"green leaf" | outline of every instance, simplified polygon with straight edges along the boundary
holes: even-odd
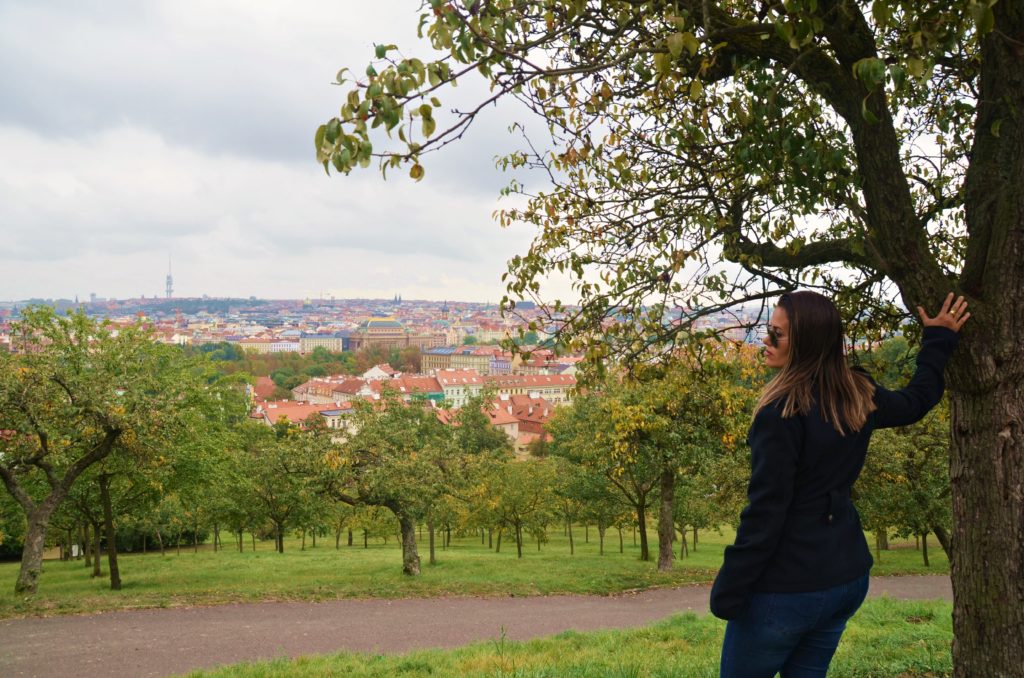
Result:
[[[885,28],[889,22],[891,15],[891,9],[887,1],[883,0],[876,0],[872,3],[871,10],[872,15],[877,25],[881,28]]]
[[[695,56],[700,47],[700,44],[696,37],[690,32],[684,32],[682,35],[685,48],[687,49],[691,57]]]
[[[854,75],[870,89],[874,89],[884,80],[886,71],[886,65],[884,61],[876,57],[870,57],[861,59],[854,63],[853,68]]]
[[[422,129],[424,136],[429,138],[433,134],[436,129],[436,121],[431,117],[424,117],[422,123]]]
[[[994,14],[992,8],[987,4],[974,2],[969,6],[969,10],[976,25],[977,30],[980,35],[986,34],[992,31],[994,27]]]
[[[1002,118],[997,119],[991,124],[990,131],[993,137],[999,138],[1001,125],[1003,121]]]
[[[333,118],[326,124],[323,138],[329,144],[334,144],[341,132],[341,126],[340,122],[337,118]]]
[[[410,177],[416,181],[420,181],[424,175],[424,170],[422,166],[418,164],[414,164],[410,170]]]
[[[326,131],[326,125],[320,125],[317,129],[315,135],[314,144],[315,142],[315,148],[318,152],[323,145],[323,143]]]
[[[907,71],[912,77],[920,79],[925,74],[925,63],[923,59],[912,57],[907,60]]]
[[[669,36],[667,40],[667,44],[669,51],[673,57],[677,59],[681,56],[684,45],[684,39],[682,33],[676,33]]]
[[[339,70],[336,75],[336,84],[342,84],[345,82],[344,73],[350,70],[346,67]]]
[[[689,96],[692,101],[696,101],[700,99],[703,93],[703,87],[701,81],[698,79],[694,79],[691,83],[689,90]]]
[[[861,108],[862,117],[870,124],[877,124],[879,121],[877,117],[868,107],[868,100],[871,96],[869,93],[862,101]]]

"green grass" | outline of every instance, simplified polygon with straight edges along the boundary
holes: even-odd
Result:
[[[454,676],[504,678],[712,678],[718,675],[719,654],[725,623],[708,615],[700,618],[692,614],[679,615],[640,629],[583,633],[569,632],[525,642],[514,642],[498,639],[453,650],[431,650],[391,656],[348,653],[233,665],[216,670],[189,673],[191,678],[264,678],[335,677],[360,678],[400,676],[407,678]],[[944,602],[908,602],[883,599],[869,599],[850,622],[829,671],[830,678],[937,677],[951,675],[951,604]]]
[[[583,528],[576,528],[576,555],[569,556],[568,540],[558,530],[538,553],[535,543],[524,545],[524,558],[517,560],[514,543],[503,542],[501,554],[492,552],[475,537],[456,538],[448,550],[437,549],[438,564],[427,566],[427,546],[421,541],[422,577],[409,577],[402,575],[400,550],[392,537],[386,546],[372,539],[368,550],[360,544],[335,550],[332,539],[320,540],[317,548],[300,551],[298,540],[287,540],[285,554],[276,554],[270,542],[258,543],[255,553],[247,540],[244,554],[230,548],[215,554],[207,545],[196,554],[186,548],[180,553],[122,554],[119,558],[123,589],[111,592],[104,559],[104,578],[93,579],[82,561],[45,561],[38,593],[35,597],[13,596],[18,563],[0,563],[0,618],[92,612],[119,609],[200,605],[263,600],[318,600],[379,597],[390,598],[454,595],[542,595],[560,593],[599,594],[712,581],[722,559],[724,546],[734,540],[733,532],[701,532],[698,550],[683,560],[678,560],[672,573],[657,573],[654,562],[641,562],[630,532],[625,535],[625,553],[619,554],[617,533],[609,532],[604,556],[599,555],[596,530],[590,529],[590,543],[584,543]],[[932,549],[932,567],[924,568],[912,542],[884,553],[873,571],[873,575],[948,573],[948,563],[940,549]],[[652,557],[656,557],[656,542],[651,544]]]

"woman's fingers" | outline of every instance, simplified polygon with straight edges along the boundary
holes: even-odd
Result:
[[[954,292],[949,292],[944,301],[938,315],[940,316],[949,312],[951,303],[954,297]]]
[[[970,312],[965,312],[968,304],[963,295],[954,298],[954,293],[950,292],[946,296],[938,313],[934,318],[928,316],[923,306],[917,306],[918,313],[924,326],[942,325],[958,331],[970,316]]]

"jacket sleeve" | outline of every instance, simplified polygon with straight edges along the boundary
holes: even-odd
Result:
[[[733,619],[742,615],[748,604],[754,586],[775,553],[782,534],[792,496],[796,467],[804,436],[802,418],[797,416],[783,418],[777,405],[771,404],[759,411],[751,427],[748,439],[751,449],[752,473],[748,488],[748,503],[741,513],[735,543],[725,548],[724,561],[711,590],[710,605],[713,615],[723,619]]]
[[[902,389],[891,391],[876,385],[875,402],[877,409],[875,413],[875,428],[885,428],[908,425],[918,421],[941,400],[944,389],[944,368],[959,339],[958,333],[945,327],[932,326],[924,328],[921,348],[916,358],[917,368],[909,383]]]

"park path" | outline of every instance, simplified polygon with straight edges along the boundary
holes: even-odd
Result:
[[[0,620],[0,676],[45,678],[77,675],[116,678],[157,677],[243,661],[351,650],[396,654],[419,648],[450,647],[499,638],[503,628],[508,639],[519,640],[548,635],[571,629],[580,631],[641,626],[682,611],[706,614],[710,584],[608,596],[478,597],[343,600],[323,602],[277,602],[111,612],[90,615]],[[953,599],[949,576],[872,577],[869,595],[906,599]]]

